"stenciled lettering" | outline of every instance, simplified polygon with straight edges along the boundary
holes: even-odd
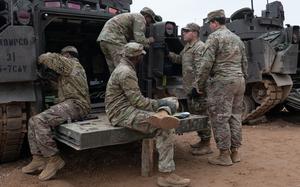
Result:
[[[0,39],[0,46],[28,46],[29,44],[29,42],[27,38],[20,38],[18,39]]]

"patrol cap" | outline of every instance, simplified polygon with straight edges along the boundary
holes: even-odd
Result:
[[[64,47],[62,50],[61,48],[61,53],[72,52],[78,54],[78,50],[73,46],[68,46]]]
[[[219,9],[221,10],[216,10],[208,13],[206,23],[210,22],[212,19],[219,18],[225,18],[225,13],[223,9]]]
[[[198,24],[194,23],[189,23],[183,28],[181,29],[184,31],[195,31],[199,33],[200,31],[200,26]]]
[[[144,54],[146,54],[146,50],[145,52],[144,49],[143,45],[135,42],[129,42],[131,43],[127,43],[124,47],[124,48],[123,52],[125,56],[130,57],[138,56]]]
[[[155,18],[156,23],[157,22],[161,22],[162,21],[162,17],[160,15],[156,15]]]
[[[153,23],[155,23],[157,18],[156,19],[156,15],[153,10],[147,7],[145,7],[139,12],[143,15],[147,14],[147,15],[151,16]]]

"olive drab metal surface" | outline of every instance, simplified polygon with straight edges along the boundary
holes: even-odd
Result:
[[[91,148],[102,147],[112,145],[123,144],[139,140],[151,136],[143,134],[137,131],[130,130],[124,127],[115,127],[110,124],[105,114],[99,114],[99,119],[70,123],[61,125],[56,128],[55,138],[59,141],[68,145],[73,148],[77,150],[82,150]],[[188,117],[180,120],[180,126],[175,130],[176,134],[182,134],[188,132],[203,130],[209,130],[207,127],[208,120],[207,116],[196,115],[192,115]]]
[[[31,81],[36,79],[36,64],[35,43],[34,32],[33,27],[27,26],[10,26],[4,30],[0,35],[0,82],[8,82]]]

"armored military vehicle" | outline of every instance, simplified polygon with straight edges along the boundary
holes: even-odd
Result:
[[[27,129],[27,122],[29,118],[55,103],[55,96],[49,86],[49,81],[55,82],[57,76],[50,71],[46,71],[37,65],[37,57],[44,52],[59,52],[61,48],[67,45],[73,45],[78,49],[81,63],[85,69],[87,74],[93,113],[104,113],[104,99],[106,84],[110,75],[104,56],[96,42],[98,36],[106,21],[117,14],[130,11],[131,0],[0,0],[0,162],[10,161],[18,158],[23,144]],[[172,51],[178,52],[182,49],[182,45],[177,34],[177,25],[173,22],[159,22],[148,28],[147,34],[155,37],[156,43],[149,48],[147,55],[139,68],[140,88],[147,97],[158,97],[174,95],[180,97],[181,93],[173,93],[181,82],[181,67],[169,62],[164,54],[165,47],[168,43]],[[58,130],[62,141],[66,140],[64,132],[68,135],[76,133],[73,128],[66,132],[63,127]],[[83,148],[89,148],[99,146],[91,144],[92,139],[85,131],[83,135],[88,144]],[[118,137],[110,137],[114,141],[123,139],[125,134],[118,134]],[[184,127],[183,131],[179,130],[179,133],[193,128],[190,126]],[[99,138],[94,133],[93,138]],[[132,135],[128,133],[125,138]],[[93,127],[93,132],[97,133]],[[86,123],[82,122],[79,126]],[[88,126],[84,125],[81,129]]]
[[[116,14],[130,11],[131,0],[114,1],[102,0],[4,0],[0,0],[0,111],[0,162],[14,160],[19,157],[20,152],[27,129],[26,124],[29,117],[39,112],[52,103],[54,98],[52,94],[48,92],[47,84],[41,83],[36,62],[39,55],[45,51],[58,52],[63,46],[70,45],[75,45],[78,49],[80,53],[80,60],[88,75],[88,79],[92,95],[91,96],[94,105],[101,105],[103,102],[103,94],[105,90],[105,84],[109,77],[105,60],[96,41],[96,39],[106,21]]]
[[[277,1],[266,4],[266,9],[262,11],[262,16],[255,16],[253,8],[243,8],[233,13],[230,17],[226,19],[226,26],[243,40],[246,46],[248,62],[248,73],[246,91],[244,99],[244,104],[243,121],[247,122],[263,115],[279,104],[287,104],[290,110],[295,109],[300,104],[295,92],[290,90],[296,90],[299,86],[300,74],[299,51],[299,26],[294,26],[288,25],[284,28],[284,11],[282,3]],[[201,38],[205,41],[211,31],[208,24],[204,24],[201,31]]]

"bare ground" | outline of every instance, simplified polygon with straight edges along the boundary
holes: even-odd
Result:
[[[175,160],[178,174],[192,179],[191,186],[198,187],[274,187],[300,187],[300,124],[299,120],[291,122],[291,117],[284,117],[290,121],[285,121],[278,117],[274,118],[270,122],[253,126],[243,126],[243,147],[241,148],[242,162],[229,167],[213,166],[207,163],[207,156],[198,157],[190,155],[190,144],[197,141],[197,137],[196,133],[190,133],[176,137],[176,145]],[[23,187],[27,186],[36,187],[46,187],[50,186],[65,187],[85,186],[122,187],[138,187],[142,186],[149,187],[156,186],[155,181],[156,183],[157,171],[153,177],[140,177],[140,149],[139,144],[124,145],[78,152],[64,146],[61,147],[63,156],[67,164],[57,175],[55,179],[45,182],[40,182],[35,175],[26,175],[21,173],[21,168],[28,163],[31,159],[25,159],[15,162],[0,165],[0,187]],[[218,154],[214,144],[213,143],[214,154]]]

